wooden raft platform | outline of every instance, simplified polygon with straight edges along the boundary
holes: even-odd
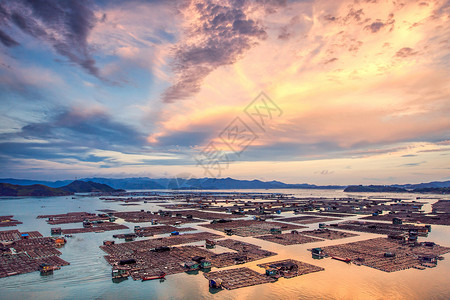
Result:
[[[209,280],[221,280],[223,288],[230,290],[244,287],[257,285],[267,283],[275,282],[277,279],[264,275],[245,267],[239,268],[212,272],[203,274]]]

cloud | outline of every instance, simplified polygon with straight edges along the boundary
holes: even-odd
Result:
[[[400,12],[396,11],[393,3],[383,4],[381,8],[371,3],[361,2],[350,9],[346,2],[336,8],[337,1],[321,5],[313,3],[290,3],[290,7],[265,18],[267,41],[251,49],[251,53],[233,64],[233,68],[221,68],[202,80],[204,87],[194,99],[185,100],[184,109],[171,109],[161,127],[162,136],[155,135],[155,140],[164,140],[165,146],[193,132],[192,144],[188,138],[181,141],[193,147],[207,136],[207,131],[217,132],[221,120],[234,117],[236,113],[229,113],[222,109],[225,103],[244,108],[243,99],[251,99],[261,88],[265,89],[285,113],[281,119],[273,124],[271,139],[261,138],[247,149],[243,159],[254,161],[267,159],[280,160],[293,159],[308,159],[317,155],[324,157],[370,157],[376,154],[365,149],[369,148],[392,149],[397,143],[441,140],[448,130],[447,114],[450,108],[445,100],[449,96],[447,85],[448,72],[429,64],[427,59],[409,64],[403,64],[393,57],[397,50],[403,48],[406,43],[415,49],[424,49],[423,44],[428,45],[428,51],[434,58],[445,54],[428,41],[428,36],[423,32],[434,25],[411,30],[409,24],[427,16],[427,11],[418,16],[411,13],[413,5]],[[300,28],[288,40],[279,41],[280,28],[293,23],[293,12],[303,20]],[[369,34],[360,28],[379,20],[392,26],[394,22],[394,12],[397,20],[396,30],[382,29],[375,35]],[[208,119],[198,111],[224,112],[223,117]],[[320,17],[332,11],[337,22],[330,22]],[[195,128],[192,124],[200,124],[204,129]],[[177,125],[176,130],[169,130],[164,126],[171,127]]]
[[[342,19],[346,22],[352,20],[354,20],[358,22],[362,21],[362,18],[365,14],[363,10],[364,9],[360,9],[356,10],[352,7],[349,11],[348,14]]]
[[[212,137],[214,133],[207,130],[202,131],[185,131],[171,132],[167,135],[159,137],[158,140],[158,145],[161,146],[174,146],[174,145],[182,147],[190,147],[205,144]]]
[[[3,142],[0,147],[0,154],[7,153],[12,154],[10,150],[17,148],[19,153],[30,157],[44,155],[49,155],[55,157],[65,157],[78,156],[82,153],[70,150],[75,148],[115,150],[120,150],[127,152],[142,150],[142,147],[146,145],[145,137],[139,132],[131,127],[113,120],[107,113],[100,109],[96,108],[87,109],[73,108],[63,108],[48,117],[46,121],[40,122],[30,123],[24,126],[18,132],[1,134],[0,138]],[[46,152],[45,149],[58,148],[62,151],[57,151],[52,154]]]
[[[0,31],[0,41],[3,45],[7,47],[12,47],[17,46],[20,44],[4,32],[1,29]]]
[[[169,53],[181,34],[183,21],[180,14],[177,14],[177,6],[184,1],[158,1],[142,1],[108,2],[96,11],[96,16],[99,20],[89,34],[88,43],[94,49],[96,54],[105,59],[101,69],[101,75],[114,82],[120,83],[121,87],[144,85],[148,87],[149,81],[156,86],[149,86],[159,96],[163,89],[168,86],[169,74]],[[143,79],[143,72],[148,78]],[[155,98],[155,102],[160,100]]]
[[[413,163],[403,164],[399,166],[401,167],[413,167],[422,165],[422,164],[426,163],[426,161],[423,161],[419,162]]]
[[[386,25],[382,22],[378,22],[380,21],[376,22],[375,22],[370,25],[366,26],[366,28],[371,30],[373,34],[377,32]]]
[[[4,141],[0,142],[0,156],[5,157],[19,159],[34,159],[49,160],[72,159],[79,159],[86,150],[86,148],[75,145],[69,142],[45,142],[41,140],[25,140],[20,142],[8,141]],[[86,161],[90,161],[89,159],[85,159]]]
[[[325,61],[324,64],[327,64],[332,63],[338,60],[339,59],[335,57],[330,59]]]
[[[334,22],[332,21],[336,21],[337,18],[331,15],[326,15],[322,17],[324,18],[323,19],[327,21]]]
[[[405,48],[402,48],[396,52],[395,57],[402,58],[404,58],[416,55],[419,52],[412,50],[414,49],[407,47],[403,47]]]
[[[81,67],[90,74],[101,79],[99,72],[87,41],[88,35],[97,22],[97,20],[89,1],[67,1],[21,0],[19,1],[8,1],[0,4],[0,10],[2,17],[2,23],[9,25],[10,28],[16,28],[25,33],[35,38],[51,45],[55,51]],[[7,35],[0,33],[0,39],[3,44],[10,47],[19,44]]]
[[[319,172],[315,172],[315,174],[326,175],[330,175],[334,173],[334,172],[333,170],[329,170],[325,169]]]
[[[392,12],[390,15],[389,13],[388,19],[385,21],[378,19],[370,24],[365,26],[364,29],[371,31],[372,33],[376,33],[380,31],[381,29],[385,27],[390,26],[390,30],[391,32],[394,28],[395,20],[393,19],[394,15]]]
[[[184,14],[191,16],[186,22],[190,24],[185,33],[186,37],[174,47],[174,54],[173,69],[176,78],[174,83],[163,93],[162,98],[164,102],[171,102],[192,96],[199,91],[204,78],[217,68],[235,63],[243,54],[258,42],[267,38],[267,34],[264,28],[257,19],[253,19],[247,12],[252,9],[264,9],[271,12],[279,5],[284,5],[284,1],[260,1],[256,4],[249,1],[211,1],[193,1],[182,10]]]
[[[283,40],[287,40],[294,36],[295,36],[296,32],[295,32],[298,27],[302,28],[305,24],[305,22],[309,22],[304,18],[299,16],[300,15],[295,15],[290,19],[289,23],[281,27],[278,35],[278,39]]]

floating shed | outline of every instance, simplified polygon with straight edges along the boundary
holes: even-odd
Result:
[[[54,235],[59,235],[63,232],[62,231],[61,227],[54,227],[56,228],[51,228],[51,234]]]
[[[58,237],[60,238],[56,238],[55,240],[55,244],[58,248],[58,246],[60,247],[64,245],[65,245],[66,241],[63,237]]]
[[[214,240],[211,240],[207,239],[206,238],[205,243],[207,249],[212,249],[216,247],[216,244]]]
[[[116,279],[119,278],[124,278],[129,276],[129,271],[127,269],[121,268],[117,268],[117,267],[112,269],[112,277]]]
[[[270,231],[271,234],[280,234],[282,233],[281,228],[275,227],[273,228],[271,228]]]
[[[161,247],[156,247],[150,250],[153,252],[166,252],[171,250],[170,247],[166,246],[159,246]]]
[[[198,270],[200,267],[199,263],[198,263],[194,261],[188,261],[190,262],[186,262],[184,266],[186,268],[189,270]]]
[[[60,269],[60,267],[49,264],[44,263],[40,265],[39,266],[39,270],[41,275],[49,275],[53,274],[53,271],[59,269]]]
[[[313,255],[320,255],[320,256],[324,255],[323,250],[322,248],[313,248],[311,251]]]
[[[215,279],[210,279],[209,282],[209,287],[212,288],[218,289],[222,289],[222,280],[219,278]]]
[[[265,274],[268,276],[277,276],[278,274],[278,270],[274,268],[267,268]]]
[[[119,261],[119,265],[123,265],[134,264],[136,263],[136,260],[134,259],[124,259],[126,260],[121,260]]]
[[[404,223],[403,222],[402,219],[396,217],[392,219],[392,223],[396,225],[400,225]]]
[[[212,264],[211,261],[207,260],[202,260],[200,263],[201,268],[207,269],[205,268],[211,268]]]

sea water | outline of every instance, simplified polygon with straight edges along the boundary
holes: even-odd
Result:
[[[291,258],[322,267],[326,270],[289,279],[280,278],[277,282],[232,290],[211,291],[201,271],[196,276],[184,273],[167,276],[164,281],[156,280],[143,282],[130,279],[117,283],[112,282],[111,267],[104,259],[105,253],[99,248],[105,240],[111,240],[113,234],[132,232],[135,224],[118,220],[128,226],[128,230],[75,234],[61,250],[61,258],[71,263],[49,276],[42,276],[36,272],[4,278],[0,278],[0,299],[259,299],[450,299],[450,254],[444,255],[445,259],[438,262],[438,267],[424,270],[411,269],[389,273],[363,266],[358,266],[330,259],[314,260],[307,249],[357,241],[382,236],[380,235],[356,232],[360,236],[330,241],[323,241],[298,245],[285,246],[249,237],[232,236],[231,238],[259,245],[264,249],[278,253],[278,255],[241,265],[262,273],[265,271],[256,264]],[[96,213],[103,209],[113,209],[119,211],[147,210],[156,211],[162,208],[155,203],[140,203],[136,206],[122,206],[116,202],[105,202],[96,197],[42,197],[0,198],[0,215],[10,215],[24,223],[14,227],[2,227],[0,230],[39,231],[45,236],[49,236],[52,225],[47,224],[44,219],[36,219],[38,215],[63,213],[81,211]],[[431,204],[440,199],[450,199],[445,195],[389,194],[385,193],[369,194],[350,194],[337,190],[293,190],[237,190],[232,192],[288,193],[298,197],[322,197],[331,198],[372,196],[378,198],[398,198],[414,200],[418,197],[423,197],[418,201],[429,203],[424,206],[425,211],[431,211]],[[444,246],[450,246],[450,226],[432,225],[432,230],[427,237],[420,237],[419,241],[429,240]],[[60,224],[62,228],[81,228],[81,224]],[[185,227],[193,227],[202,231],[219,232],[189,224]],[[307,225],[311,229],[318,229],[318,223]],[[294,216],[293,212],[286,212],[282,216]],[[139,223],[138,225],[146,226],[150,223]],[[219,270],[235,268],[231,266]],[[358,216],[344,219],[357,219]]]

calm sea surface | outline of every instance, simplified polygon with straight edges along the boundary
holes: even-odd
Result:
[[[381,235],[357,233],[361,236],[339,240],[310,243],[302,245],[284,246],[252,238],[244,238],[235,236],[231,238],[260,245],[265,249],[278,253],[278,255],[243,265],[262,273],[263,269],[256,266],[261,263],[290,258],[302,261],[323,267],[325,271],[305,275],[289,279],[280,278],[277,282],[229,291],[223,290],[212,294],[208,287],[208,282],[200,271],[199,275],[178,274],[168,276],[165,281],[151,281],[143,282],[130,279],[114,284],[111,279],[111,266],[102,258],[105,254],[99,247],[105,239],[112,239],[113,234],[131,232],[135,224],[124,222],[131,230],[76,234],[73,238],[69,238],[65,247],[59,250],[63,253],[61,257],[72,265],[63,267],[50,276],[42,276],[37,272],[0,279],[0,299],[259,299],[450,299],[450,254],[444,255],[445,259],[439,262],[436,268],[422,270],[412,269],[389,273],[362,266],[350,265],[331,259],[313,260],[307,249],[356,241],[381,236]],[[39,230],[44,236],[49,236],[51,226],[46,223],[44,219],[35,219],[38,214],[57,214],[77,211],[96,212],[100,209],[114,209],[118,211],[149,210],[153,211],[161,209],[156,204],[150,203],[133,206],[121,206],[117,203],[106,203],[95,197],[48,197],[30,197],[26,198],[0,198],[0,215],[11,215],[24,223],[16,227],[5,227],[0,230],[17,229],[21,231]],[[391,197],[414,200],[418,197],[427,197],[419,200],[429,202],[423,209],[431,211],[430,205],[440,199],[449,199],[450,196],[434,195],[394,194],[359,194],[355,195],[333,190],[237,190],[236,192],[275,192],[291,194],[301,197],[358,197],[371,195],[377,198]],[[432,230],[428,237],[419,241],[430,240],[444,246],[450,246],[450,226],[432,225]],[[81,224],[63,224],[61,228],[70,228],[81,227]],[[214,231],[196,226],[186,225],[204,231]],[[308,226],[315,229],[318,223]],[[146,227],[147,222],[138,224]],[[293,216],[292,212],[283,215]],[[356,216],[345,219],[356,219]]]

